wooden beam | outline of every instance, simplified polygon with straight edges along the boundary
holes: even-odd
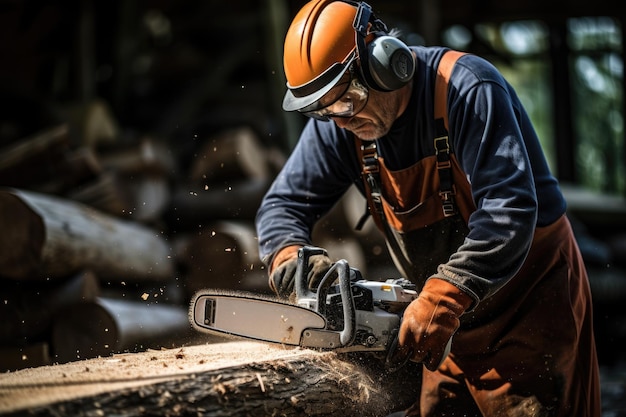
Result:
[[[101,415],[132,416],[140,415],[163,416],[183,415],[224,416],[384,416],[390,412],[406,408],[416,400],[419,390],[420,373],[418,365],[411,363],[395,373],[384,372],[378,361],[310,350],[244,341],[222,342],[173,349],[118,355],[0,374],[0,411],[18,415],[26,410],[33,416],[69,415],[76,416]]]
[[[54,360],[61,363],[125,352],[138,352],[150,347],[154,348],[164,346],[170,347],[176,345],[175,341],[188,337],[191,332],[187,314],[187,310],[184,306],[153,302],[150,298],[145,301],[99,297],[89,302],[77,303],[68,306],[58,313],[52,327],[52,352]]]
[[[139,224],[118,219],[100,212],[86,205],[52,196],[21,190],[0,188],[0,225],[3,231],[3,237],[0,241],[0,270],[3,277],[22,279],[46,279],[68,275],[84,269],[91,269],[98,277],[129,281],[140,280],[157,282],[172,279],[174,272],[174,265],[167,242],[157,232]]]

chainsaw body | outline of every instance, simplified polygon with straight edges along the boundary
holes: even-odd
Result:
[[[388,352],[397,339],[402,313],[408,304],[417,297],[414,285],[404,279],[392,279],[384,281],[371,281],[363,279],[359,270],[351,267],[345,259],[333,264],[316,289],[309,289],[307,280],[309,256],[326,253],[323,248],[303,247],[298,251],[298,262],[295,279],[295,303],[287,303],[277,299],[236,292],[229,293],[217,290],[202,290],[196,293],[190,304],[190,321],[197,331],[248,338],[267,342],[321,349],[332,349],[345,352],[358,351]]]

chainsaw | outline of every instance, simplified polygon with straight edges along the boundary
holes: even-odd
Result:
[[[389,360],[396,350],[398,332],[403,311],[417,296],[414,284],[403,278],[380,281],[365,280],[358,269],[351,267],[345,259],[335,262],[324,276],[316,289],[310,289],[307,282],[309,258],[314,255],[326,253],[325,249],[307,246],[299,249],[295,279],[295,301],[289,303],[278,299],[249,293],[207,289],[198,291],[191,299],[189,317],[193,327],[201,332],[301,347],[342,352],[381,352]]]

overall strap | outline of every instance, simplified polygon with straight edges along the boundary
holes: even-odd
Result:
[[[438,65],[435,85],[434,106],[434,115],[436,120],[442,118],[446,132],[449,128],[447,109],[447,98],[448,86],[453,67],[456,62],[461,56],[467,54],[464,52],[450,50],[445,52]]]
[[[437,163],[436,163],[440,184],[440,190],[439,194],[442,200],[442,205],[444,216],[449,217],[457,214],[457,208],[454,199],[455,193],[452,176],[452,171],[450,159],[450,148],[448,132],[449,126],[448,122],[447,101],[448,89],[449,81],[453,67],[457,60],[466,53],[451,50],[443,54],[437,69],[437,75],[435,85],[434,105],[435,127],[435,134],[434,145]]]
[[[380,186],[380,170],[376,142],[372,141],[367,142],[363,141],[359,138],[355,137],[355,141],[357,149],[357,153],[361,162],[362,168],[362,174],[365,184],[365,188],[367,195],[366,208],[364,213],[356,226],[357,231],[361,230],[369,215],[373,214],[374,221],[382,228],[384,225],[382,221],[384,217],[382,202],[382,192]]]
[[[449,81],[453,67],[459,57],[466,53],[451,50],[444,53],[438,66],[435,84],[434,105],[435,127],[436,133],[434,141],[434,145],[437,158],[437,168],[440,181],[440,193],[443,203],[443,209],[445,217],[454,215],[457,211],[454,201],[454,189],[452,181],[452,172],[450,158],[450,149],[448,135],[447,95]],[[384,217],[380,184],[379,166],[377,149],[375,141],[365,142],[355,136],[355,143],[358,156],[362,166],[362,175],[368,200],[366,211],[357,224],[356,230],[360,230],[370,214],[373,215],[375,221],[379,226],[384,228]]]

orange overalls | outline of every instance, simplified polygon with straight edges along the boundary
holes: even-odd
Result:
[[[423,369],[420,400],[406,412],[410,416],[457,416],[514,417],[547,416],[570,417],[599,417],[601,408],[598,366],[593,332],[592,301],[586,270],[568,219],[565,214],[551,225],[536,228],[530,251],[520,270],[506,285],[493,295],[479,303],[475,309],[461,317],[461,326],[453,338],[451,353],[436,372]],[[370,210],[377,225],[386,236],[391,255],[398,269],[421,288],[427,278],[436,272],[437,264],[446,262],[461,244],[467,232],[467,220],[475,208],[469,184],[453,153],[428,157],[402,171],[391,171],[386,168],[383,158],[378,157],[374,143],[362,145],[357,139]],[[435,143],[435,148],[443,151],[448,142]]]

